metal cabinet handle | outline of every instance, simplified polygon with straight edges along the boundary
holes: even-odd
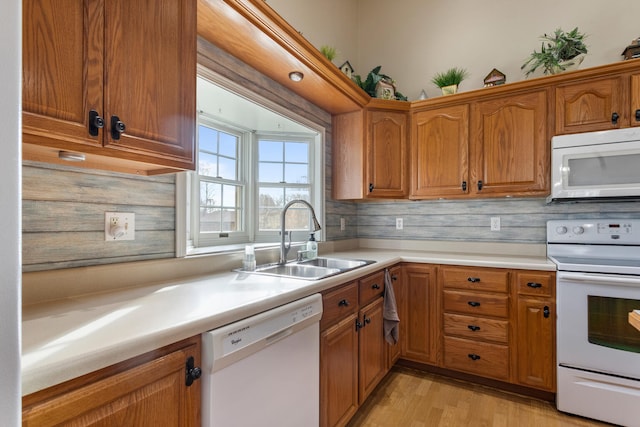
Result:
[[[126,128],[125,124],[119,118],[119,117],[115,115],[111,117],[111,135],[113,140],[119,140],[122,133],[124,133]]]
[[[88,130],[90,135],[93,136],[97,136],[100,129],[104,127],[104,120],[100,116],[96,110],[89,110]]]
[[[371,288],[375,290],[381,289],[380,288],[380,286],[376,283],[372,285]]]
[[[363,324],[359,319],[356,319],[355,322],[355,327],[356,331],[357,331],[365,326]]]
[[[467,280],[472,283],[477,283],[481,281],[481,279],[477,277],[468,277],[468,279]]]
[[[370,183],[368,189],[369,187],[369,192],[373,192],[374,188],[374,184],[372,183]]]
[[[468,325],[468,329],[469,329],[474,332],[479,331],[481,328],[479,326],[475,325]]]
[[[371,318],[367,318],[365,315],[364,320],[365,324],[370,324],[371,322]]]
[[[345,299],[343,299],[338,302],[338,306],[345,306],[343,307],[349,306],[349,302]]]
[[[394,281],[398,280],[398,276],[394,274],[392,276],[391,274],[391,279]]]
[[[462,186],[461,184],[462,191],[467,191],[467,181],[462,181]]]
[[[637,109],[635,112],[635,119],[636,121],[640,121],[640,109]]]
[[[534,282],[528,282],[527,285],[528,287],[533,288],[541,288],[542,286],[542,284]]]
[[[483,187],[483,181],[481,180],[479,180],[477,184],[478,190],[479,191],[481,191]]]
[[[543,315],[545,318],[549,318],[550,314],[550,310],[548,306],[544,306],[543,311]]]
[[[471,353],[467,355],[469,356],[468,357],[474,361],[476,361],[482,358],[480,356],[476,354]]]
[[[482,304],[479,302],[473,301],[469,301],[468,304],[469,306],[474,307],[478,307]]]
[[[617,125],[619,120],[620,116],[617,112],[613,112],[611,117],[611,121],[613,125]]]

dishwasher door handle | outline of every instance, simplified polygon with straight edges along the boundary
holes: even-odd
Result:
[[[265,338],[265,343],[267,346],[272,344],[284,338],[285,338],[293,333],[293,328],[287,328],[287,329],[277,332],[268,337]]]

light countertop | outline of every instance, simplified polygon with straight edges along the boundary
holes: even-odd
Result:
[[[122,290],[66,298],[29,305],[23,307],[22,339],[22,393],[26,395],[203,332],[216,328],[358,278],[400,262],[465,265],[555,271],[555,265],[542,256],[486,255],[402,250],[358,249],[321,255],[342,258],[373,260],[377,263],[321,280],[313,281],[244,274],[228,271]]]

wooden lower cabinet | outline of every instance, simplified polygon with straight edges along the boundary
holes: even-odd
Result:
[[[200,367],[200,335],[180,342],[50,388],[23,397],[22,426],[36,426],[40,427],[68,425],[89,426],[180,426],[193,427],[200,426],[201,383],[198,379],[190,386],[185,385],[186,361],[193,356],[195,366]]]
[[[555,299],[555,273],[535,272],[519,272],[516,277],[517,307],[516,313],[517,317],[514,321],[516,325],[515,333],[516,337],[515,354],[516,364],[515,381],[521,385],[554,392],[556,375],[555,326],[556,322]]]
[[[360,310],[361,326],[358,331],[359,349],[359,361],[358,365],[359,373],[359,404],[362,404],[387,372],[386,367],[386,361],[385,344],[383,328],[383,299],[381,297]]]
[[[323,294],[323,317],[321,321],[320,352],[320,427],[345,426],[360,406],[388,372],[390,352],[384,337],[383,316],[384,271],[380,271]],[[395,269],[392,273],[399,274],[399,270]]]
[[[438,339],[440,332],[438,313],[438,302],[439,298],[436,286],[436,271],[435,266],[424,264],[404,264],[403,269],[403,283],[401,297],[398,303],[400,307],[400,325],[402,333],[401,339],[402,343],[402,358],[416,362],[434,364],[438,362]]]
[[[320,427],[337,426],[345,426],[358,409],[358,337],[355,326],[358,314],[351,314],[335,325],[321,333],[320,352],[321,367],[320,372]]]

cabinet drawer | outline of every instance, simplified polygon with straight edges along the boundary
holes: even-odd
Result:
[[[447,335],[455,335],[464,338],[508,344],[508,321],[469,316],[444,313],[444,333]]]
[[[505,318],[508,316],[508,295],[465,292],[449,290],[444,290],[443,306],[445,311],[476,315],[484,315]]]
[[[359,295],[360,305],[362,306],[373,300],[383,294],[384,288],[384,271],[379,272],[359,280]]]
[[[347,285],[323,295],[323,313],[320,324],[320,329],[323,330],[335,323],[344,317],[357,312],[358,308],[358,289],[357,282],[353,282]]]
[[[525,273],[517,273],[516,280],[517,291],[519,295],[542,296],[552,297],[554,293],[555,283],[555,275],[552,273],[536,273],[529,272]]]
[[[509,380],[509,351],[507,346],[503,345],[486,343],[475,341],[451,337],[445,337],[444,342],[444,366],[447,368],[463,371],[475,374],[485,377],[489,377],[501,380]]]
[[[443,284],[444,288],[453,288],[469,290],[477,290],[506,293],[508,291],[509,271],[505,270],[470,268],[443,268],[441,271]]]

